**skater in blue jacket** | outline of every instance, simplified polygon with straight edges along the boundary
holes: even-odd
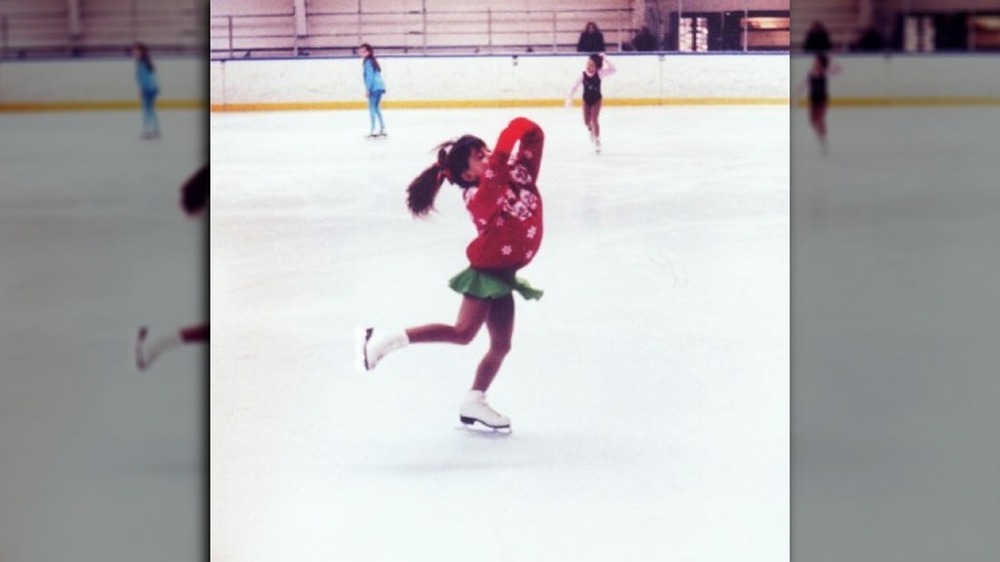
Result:
[[[155,100],[159,93],[159,86],[154,65],[150,57],[148,49],[142,42],[136,42],[133,47],[133,54],[136,61],[136,80],[139,90],[142,107],[143,123],[143,139],[159,138],[160,134],[159,122],[155,109]]]
[[[381,99],[386,90],[384,84],[381,73],[381,68],[373,53],[371,46],[367,43],[362,43],[359,48],[359,54],[363,59],[363,74],[370,119],[370,131],[369,138],[384,137],[387,133],[380,107]],[[379,134],[375,132],[376,118],[379,126]]]

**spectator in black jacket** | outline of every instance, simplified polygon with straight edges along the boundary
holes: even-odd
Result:
[[[657,39],[646,26],[643,26],[633,39],[633,45],[636,51],[655,51],[657,48]]]
[[[867,27],[861,31],[858,39],[851,46],[852,50],[866,52],[875,52],[882,51],[885,46],[884,38],[877,28],[873,27]]]
[[[807,33],[803,47],[804,51],[815,54],[828,52],[832,49],[832,44],[829,33],[823,24],[816,20],[812,25]]]
[[[577,47],[577,52],[590,53],[601,53],[605,51],[605,43],[603,34],[599,29],[595,22],[588,22],[580,36]]]

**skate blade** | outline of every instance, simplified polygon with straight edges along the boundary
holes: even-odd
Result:
[[[462,432],[481,439],[504,439],[511,436],[511,431],[509,427],[505,429],[494,429],[479,425],[473,425],[459,424],[454,430]]]
[[[138,371],[145,371],[148,365],[146,363],[143,356],[142,347],[148,335],[148,329],[146,326],[142,326],[138,331],[134,344],[134,354],[135,364]]]
[[[358,326],[355,331],[355,354],[354,367],[357,372],[366,372],[370,370],[367,363],[366,350],[366,345],[370,339],[373,332],[373,327],[362,327]]]

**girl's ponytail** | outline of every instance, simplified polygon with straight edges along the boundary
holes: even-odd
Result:
[[[468,168],[470,156],[476,151],[485,148],[485,143],[477,137],[470,135],[466,135],[456,140],[445,142],[438,146],[437,161],[414,179],[407,188],[407,206],[412,214],[417,217],[425,216],[434,209],[433,204],[444,180],[464,188],[474,187],[477,182],[465,180],[462,175]]]
[[[436,163],[430,167],[426,169],[411,182],[407,189],[407,198],[406,203],[411,213],[416,217],[421,217],[425,216],[434,209],[433,204],[443,182],[444,177],[441,173],[440,164]]]

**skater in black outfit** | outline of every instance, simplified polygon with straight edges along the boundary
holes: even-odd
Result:
[[[829,100],[827,83],[828,77],[839,73],[840,69],[839,65],[831,62],[829,56],[824,53],[818,53],[814,59],[813,65],[805,80],[801,83],[797,91],[797,97],[801,96],[804,91],[808,88],[809,96],[810,123],[820,142],[823,153],[827,154],[827,128],[825,118]]]
[[[593,54],[588,57],[584,71],[574,84],[566,98],[566,107],[570,106],[575,93],[582,85],[583,89],[583,114],[584,122],[590,134],[590,139],[594,144],[596,152],[601,152],[599,116],[602,104],[601,79],[616,73],[616,67],[602,54]]]

